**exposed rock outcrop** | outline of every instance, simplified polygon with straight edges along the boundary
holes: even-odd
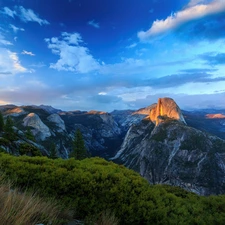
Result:
[[[15,107],[15,108],[7,110],[7,114],[14,117],[18,117],[18,116],[26,114],[25,110],[23,108],[19,107]]]
[[[211,119],[225,119],[225,115],[221,114],[208,114],[207,113],[206,118]]]
[[[161,122],[166,118],[174,119],[186,124],[185,120],[180,109],[173,99],[169,98],[159,98],[158,101],[157,105],[155,105],[150,112],[150,117],[151,121],[157,125]]]
[[[33,134],[43,141],[44,140],[48,137],[52,136],[51,135],[50,129],[45,125],[37,114],[33,113],[29,113],[23,120],[23,125],[27,127],[28,126],[33,128],[32,131]]]
[[[49,120],[49,121],[55,123],[55,125],[56,125],[58,129],[57,128],[57,132],[62,132],[66,131],[65,123],[64,122],[59,115],[54,113],[55,114],[52,114],[46,118]]]

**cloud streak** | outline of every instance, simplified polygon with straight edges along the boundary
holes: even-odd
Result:
[[[25,31],[25,29],[17,27],[11,24],[8,26],[15,32],[13,33],[17,33],[19,31]]]
[[[3,8],[2,13],[10,17],[15,18],[16,15],[21,21],[22,21],[26,23],[29,22],[36,22],[40,25],[48,25],[50,24],[47,20],[43,19],[40,18],[38,14],[37,14],[31,9],[26,9],[22,6],[16,6],[15,5],[14,10],[9,9],[11,8],[5,7]]]
[[[95,28],[99,29],[100,27],[99,23],[98,23],[93,20],[89,21],[88,20],[88,25],[89,25]]]
[[[201,55],[200,54],[200,58],[201,58],[207,62],[208,64],[213,65],[221,65],[225,64],[225,53],[220,53],[214,54],[210,53],[206,53]]]
[[[29,52],[25,50],[23,50],[21,54],[33,56],[35,56],[35,54],[31,52]]]
[[[225,1],[223,0],[214,0],[211,2],[207,4],[206,1],[195,0],[195,1],[192,0],[187,7],[182,10],[172,14],[172,15],[168,16],[165,20],[155,20],[149,30],[145,31],[142,31],[138,32],[138,36],[141,41],[146,41],[154,37],[171,31],[177,29],[183,25],[191,21],[193,21],[201,18],[219,13],[221,13],[225,11]]]

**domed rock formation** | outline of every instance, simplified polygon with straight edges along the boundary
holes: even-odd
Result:
[[[169,98],[160,98],[159,97],[158,102],[155,106],[150,112],[150,120],[157,125],[161,122],[166,118],[169,118],[177,120],[185,124],[186,124],[185,120],[182,114],[180,109],[173,99]]]
[[[42,141],[46,139],[46,138],[51,136],[51,133],[49,128],[45,125],[37,114],[33,113],[29,113],[23,120],[23,125],[25,126],[29,126],[35,129],[32,129],[32,133],[36,136],[38,136]]]

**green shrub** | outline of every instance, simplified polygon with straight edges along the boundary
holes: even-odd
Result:
[[[22,155],[37,156],[42,156],[42,155],[39,149],[32,145],[27,143],[22,143],[21,145],[20,143],[19,149],[19,153]]]
[[[97,221],[101,213],[107,209],[120,220],[120,224],[220,224],[224,224],[225,218],[225,196],[209,197],[200,197],[196,195],[171,186],[151,185],[137,173],[122,166],[104,160],[100,158],[89,158],[82,160],[69,159],[67,160],[57,159],[53,160],[46,157],[33,157],[23,156],[17,157],[0,153],[0,169],[4,174],[5,177],[14,181],[16,186],[38,190],[42,196],[53,197],[59,200],[65,205],[76,210],[77,219],[85,219],[92,218],[92,221]]]

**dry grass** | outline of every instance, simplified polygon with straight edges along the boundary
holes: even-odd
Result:
[[[118,217],[117,219],[114,214],[115,213],[110,212],[112,211],[107,210],[102,213],[101,214],[98,220],[95,225],[118,225],[119,223]]]
[[[54,224],[61,224],[58,218],[61,218],[62,214],[62,209],[61,211],[55,202],[51,201],[47,201],[39,197],[34,193],[28,193],[24,192],[22,193],[17,189],[12,190],[10,185],[4,184],[0,184],[0,224],[9,225],[34,225],[42,223],[46,225],[49,224],[53,225]],[[67,214],[65,212],[64,216]]]

